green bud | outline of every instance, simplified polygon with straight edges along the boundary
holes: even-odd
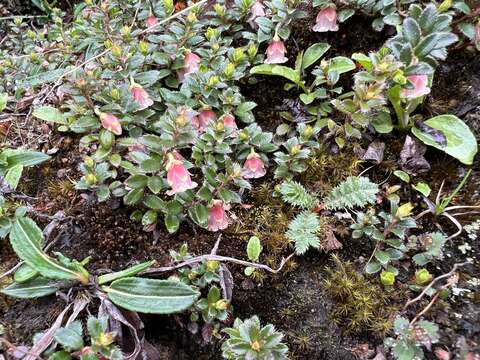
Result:
[[[247,50],[247,53],[250,59],[253,60],[257,54],[258,50],[258,48],[254,43],[250,44]]]
[[[223,72],[226,78],[231,78],[235,72],[235,66],[234,64],[229,62],[225,67],[224,71]]]
[[[233,61],[234,63],[238,63],[245,59],[246,56],[243,48],[236,48],[233,53]]]
[[[239,133],[239,139],[242,141],[247,141],[249,137],[249,134],[247,130],[246,129],[242,129]]]
[[[308,139],[314,134],[314,130],[312,126],[308,125],[306,125],[303,131],[303,136]]]
[[[452,4],[452,0],[445,0],[439,5],[438,10],[439,14],[440,13],[448,11],[451,8]]]
[[[92,6],[93,4],[93,0],[85,0],[86,5],[88,6]]]
[[[29,29],[27,32],[27,37],[31,39],[35,39],[36,37],[35,31],[34,33],[33,31]]]
[[[395,71],[395,72],[393,75],[393,81],[398,84],[403,85],[407,83],[407,79],[404,75],[403,71],[399,69],[400,70]]]
[[[206,263],[206,268],[208,272],[215,272],[219,267],[220,263],[218,261],[214,260],[208,260]]]
[[[217,3],[214,5],[214,9],[216,13],[219,17],[223,17],[225,14],[225,7],[222,5]]]
[[[147,55],[149,51],[149,47],[148,43],[144,41],[140,41],[139,46],[139,50],[143,55]]]
[[[382,271],[380,275],[380,279],[382,284],[385,286],[390,286],[394,284],[395,280],[395,275],[393,272],[387,271]]]
[[[291,155],[296,155],[300,152],[301,148],[300,145],[293,145],[291,149],[290,150]]]
[[[88,186],[89,185],[94,185],[97,181],[97,179],[95,175],[93,174],[88,174],[85,176],[85,180]]]
[[[220,299],[222,300],[218,300],[215,304],[215,307],[216,309],[221,311],[226,309],[228,306],[228,300],[224,299]]]
[[[22,19],[21,17],[17,17],[14,19],[14,23],[16,26],[20,26],[22,23]]]
[[[122,51],[121,47],[115,44],[116,45],[112,45],[111,50],[112,54],[116,57],[118,58],[122,56]]]
[[[38,63],[40,59],[37,53],[33,52],[31,53],[30,54],[30,58],[32,62],[37,63]]]
[[[212,49],[212,50],[217,51],[219,50],[220,46],[218,43],[215,43],[211,45]]]
[[[128,38],[131,34],[131,28],[128,26],[123,26],[121,29],[121,35],[126,38]]]
[[[415,273],[415,283],[418,285],[423,285],[430,282],[432,280],[432,276],[427,269],[423,268],[422,268]]]
[[[118,89],[117,88],[113,88],[112,90],[111,88],[110,94],[112,98],[116,100],[120,100],[120,93]]]
[[[210,77],[207,82],[207,86],[212,88],[216,86],[219,82],[219,77],[215,75],[214,75]]]
[[[190,11],[186,18],[187,22],[192,23],[196,22],[197,21],[197,17],[195,13],[196,12],[191,11],[191,13]]]
[[[217,30],[210,27],[206,30],[205,36],[209,41],[217,36]]]
[[[173,0],[163,0],[163,6],[166,12],[169,14],[173,13],[174,9],[174,7]]]
[[[95,162],[91,157],[87,156],[86,158],[85,156],[84,162],[87,167],[92,168],[94,167],[95,163]]]

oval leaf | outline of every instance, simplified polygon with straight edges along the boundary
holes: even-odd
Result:
[[[323,43],[316,43],[308,48],[305,52],[303,58],[302,67],[303,71],[312,65],[317,61],[329,50],[330,46],[329,44]]]
[[[457,117],[453,115],[440,115],[425,121],[424,124],[431,128],[439,131],[446,137],[446,145],[438,143],[433,136],[424,129],[421,130],[416,127],[412,128],[413,134],[425,144],[437,148],[454,157],[466,165],[471,165],[477,152],[477,143],[475,137],[467,125]]]
[[[114,281],[109,287],[103,287],[111,301],[117,305],[127,310],[145,313],[168,314],[182,311],[192,306],[199,296],[199,293],[189,286],[183,283],[176,281],[136,278],[125,278]]]
[[[0,292],[4,294],[9,296],[23,299],[36,298],[46,296],[55,293],[59,288],[53,283],[44,278],[39,277],[24,283],[14,283],[3,289]]]

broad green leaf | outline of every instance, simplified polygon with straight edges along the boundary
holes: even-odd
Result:
[[[163,280],[139,278],[125,278],[114,281],[109,287],[104,286],[103,289],[107,294],[110,300],[118,306],[128,310],[144,313],[169,314],[182,311],[190,307],[198,298],[200,294],[191,287],[178,281]]]
[[[36,298],[45,296],[50,295],[56,292],[59,288],[55,284],[45,278],[39,277],[34,279],[27,282],[21,283],[14,283],[1,290],[0,292],[4,294],[9,296],[23,299]]]
[[[33,116],[34,116],[39,119],[46,121],[64,125],[67,125],[68,123],[61,112],[57,109],[53,107],[49,106],[43,106],[38,108],[33,112]]]
[[[374,256],[382,265],[386,265],[390,260],[390,256],[387,252],[380,250],[377,249],[374,254]]]
[[[39,273],[35,270],[25,263],[23,263],[17,270],[14,274],[14,278],[15,282],[19,283],[23,283],[28,281],[31,280],[39,275]]]
[[[420,39],[421,35],[421,29],[419,25],[416,20],[410,17],[407,17],[403,23],[403,32],[407,38],[407,39],[412,46],[413,47],[415,47],[418,43]]]
[[[274,75],[281,76],[297,84],[300,82],[299,74],[292,69],[288,67],[280,65],[264,64],[253,67],[250,71],[250,74],[270,75]]]
[[[124,270],[120,271],[99,276],[98,279],[98,284],[101,285],[114,281],[118,279],[127,277],[131,277],[141,272],[146,270],[155,264],[154,260],[149,261],[139,264],[135,265]]]
[[[11,188],[15,190],[16,189],[18,185],[24,168],[22,164],[17,164],[10,168],[9,169],[6,174],[4,179]]]
[[[179,227],[180,223],[178,216],[176,215],[167,214],[165,217],[165,225],[169,233],[173,233],[177,231]]]
[[[3,111],[6,107],[8,99],[8,94],[6,93],[1,93],[0,96],[0,111]]]
[[[354,62],[350,59],[346,57],[340,56],[339,56],[332,59],[331,60],[328,70],[329,72],[333,72],[333,71],[339,74],[345,73],[349,71],[354,70],[356,67]]]
[[[63,280],[77,280],[83,283],[88,283],[88,275],[74,271],[62,265],[57,261],[44,253],[40,245],[43,240],[43,233],[33,220],[29,218],[19,217],[13,226],[10,235],[10,242],[16,254],[30,266],[37,271],[43,276],[47,278]]]
[[[436,141],[434,137],[430,134],[422,131],[421,129],[414,127],[412,129],[413,134],[424,143],[427,145],[432,146],[454,157],[464,164],[469,165],[473,164],[473,159],[477,152],[477,143],[475,137],[467,125],[457,117],[453,115],[439,115],[424,122],[424,124],[442,133],[446,139],[446,144],[442,144]]]
[[[429,185],[423,182],[419,182],[418,184],[412,186],[412,187],[426,197],[428,197],[429,196],[431,192],[431,187],[430,189]]]
[[[23,165],[24,167],[28,167],[36,165],[48,160],[51,157],[41,152],[27,150],[17,149],[13,150],[9,149],[3,152],[7,157],[9,167],[17,165]]]
[[[351,9],[344,9],[340,11],[339,10],[338,16],[338,20],[341,24],[342,23],[355,14],[355,10]]]
[[[316,62],[329,50],[330,46],[329,44],[323,43],[316,43],[308,48],[305,52],[303,58],[302,66],[302,70],[305,70]]]
[[[63,328],[59,328],[55,333],[54,337],[57,342],[61,344],[64,348],[70,351],[78,351],[84,347],[83,336],[83,332],[82,325],[80,321],[75,321]]]
[[[389,113],[385,112],[380,112],[375,116],[374,116],[371,122],[371,123],[375,130],[379,133],[389,133],[393,130],[393,126],[391,117]]]
[[[372,261],[368,263],[365,268],[365,272],[368,274],[372,274],[377,272],[381,270],[381,264],[375,261]]]
[[[395,170],[393,174],[399,178],[406,183],[409,183],[410,181],[410,176],[405,172],[401,170]]]
[[[370,71],[373,69],[373,65],[371,59],[366,55],[362,53],[353,53],[351,57],[361,65],[368,71]]]
[[[247,245],[247,253],[249,260],[254,261],[258,261],[258,259],[262,250],[262,246],[259,238],[255,236],[251,236]]]
[[[204,205],[199,203],[190,208],[189,208],[188,212],[191,219],[197,224],[201,226],[205,226],[207,224],[208,218],[208,210],[206,206]]]

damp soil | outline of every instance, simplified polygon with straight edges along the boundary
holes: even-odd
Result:
[[[56,238],[54,249],[77,259],[92,256],[88,270],[97,275],[121,269],[140,261],[155,259],[161,265],[169,264],[168,251],[187,243],[191,254],[209,254],[219,234],[212,234],[186,224],[173,236],[161,229],[145,233],[140,225],[130,219],[130,209],[114,201],[96,205],[87,194],[81,194],[69,188],[57,190],[52,184],[79,178],[78,166],[84,154],[78,151],[78,139],[55,135],[48,146],[56,149],[52,161],[39,172],[28,172],[26,193],[37,198],[36,208],[52,215],[61,209],[72,219],[61,235],[52,234],[51,239]],[[277,275],[268,274],[261,283],[245,278],[242,267],[228,265],[234,277],[233,314],[243,319],[256,313],[265,322],[272,322],[277,329],[285,333],[292,359],[344,360],[355,359],[355,349],[361,348],[374,349],[382,343],[381,337],[370,334],[348,335],[331,317],[335,302],[324,289],[325,267],[332,265],[331,255],[312,250],[306,256],[296,259],[296,269]],[[480,141],[480,62],[477,55],[453,54],[437,71],[434,89],[422,111],[425,115],[452,112],[464,119],[474,130]],[[425,317],[441,324],[441,347],[453,351],[465,342],[472,350],[480,350],[480,299],[477,293],[455,295],[452,302],[439,301]],[[178,318],[161,316],[142,316],[146,329],[146,338],[159,351],[161,359],[221,359],[218,343],[204,345],[200,337],[189,333]],[[311,25],[311,19],[293,26],[291,39],[287,45],[290,57],[315,42],[327,42],[333,46],[327,55],[349,55],[356,51],[368,52],[382,45],[388,34],[369,31],[371,20],[353,16],[338,34],[316,34],[305,36],[304,28]],[[34,301],[15,301],[0,296],[0,323],[5,326],[11,341],[18,343],[27,343],[33,334],[48,328],[65,304],[63,299],[51,297]],[[284,92],[282,80],[264,77],[255,84],[244,84],[242,91],[248,99],[257,102],[256,115],[261,126],[273,130],[281,121],[275,108],[281,105],[284,99],[294,98],[295,94]],[[428,150],[426,155],[433,168],[424,178],[435,190],[445,181],[444,191],[452,190],[466,170],[464,166],[437,151]],[[458,248],[469,240],[461,235],[448,244],[444,260],[428,270],[437,275],[448,272],[452,266],[468,257],[479,263],[480,243],[469,241],[470,249],[466,255]],[[359,263],[370,255],[373,245],[339,236],[344,248],[335,252],[343,259]],[[477,156],[469,183],[454,201],[467,205],[478,204],[480,200],[480,162]],[[245,238],[234,233],[224,233],[218,253],[244,259],[246,242]],[[14,265],[17,261],[9,246],[0,246],[1,271]],[[480,268],[470,265],[460,271],[460,283],[480,277]],[[389,144],[386,158],[396,158],[396,147],[402,140],[385,137]],[[383,170],[375,168],[368,175],[383,181],[389,174]],[[449,234],[456,229],[442,219],[438,225]],[[420,205],[421,200],[417,195],[406,193],[402,195]],[[408,315],[412,316],[427,304],[423,302],[412,308]],[[425,230],[435,230],[435,225],[424,221]],[[49,221],[38,218],[38,222],[44,226]],[[233,213],[245,211],[233,208]]]

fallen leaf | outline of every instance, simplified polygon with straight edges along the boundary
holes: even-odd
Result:
[[[424,155],[426,151],[426,147],[418,141],[409,136],[407,136],[402,150],[400,154],[400,159],[399,163],[402,169],[403,170],[413,175],[414,175],[428,171],[430,169],[430,165],[425,158]]]
[[[377,163],[378,164],[382,162],[384,157],[385,145],[385,143],[378,141],[373,141],[368,147],[365,153],[362,158],[364,160],[373,161]]]

